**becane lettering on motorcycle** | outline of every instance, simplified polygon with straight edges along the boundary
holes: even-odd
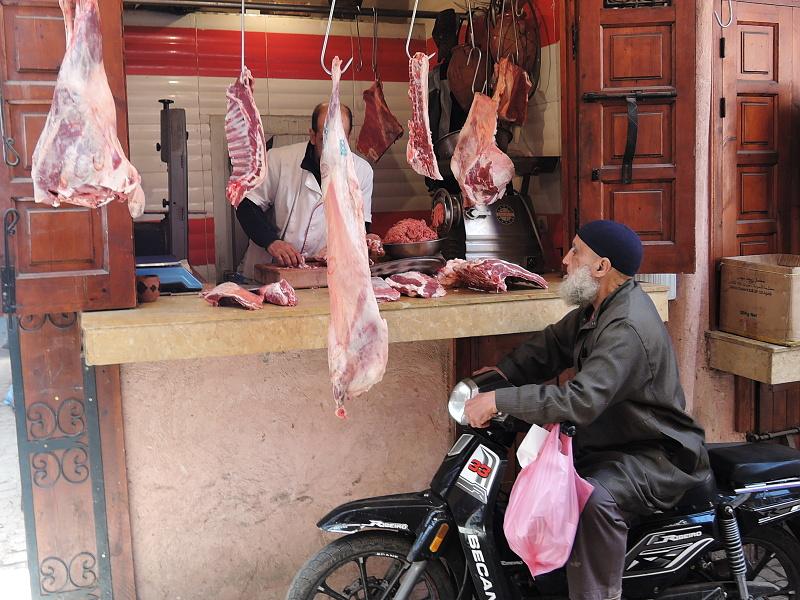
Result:
[[[456,483],[458,487],[462,489],[482,503],[487,504],[489,492],[492,488],[492,484],[496,474],[496,469],[500,462],[499,456],[483,445],[479,445],[472,454],[469,460],[462,470]]]
[[[476,534],[469,534],[467,537],[470,549],[472,550],[472,557],[476,567],[476,570],[481,580],[487,600],[496,600],[496,595],[492,590],[494,585],[489,577],[490,575],[489,570],[486,564],[484,556],[480,546],[480,540]]]

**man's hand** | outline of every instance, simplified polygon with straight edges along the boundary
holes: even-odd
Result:
[[[480,428],[484,428],[488,426],[490,419],[496,415],[497,411],[495,401],[495,391],[480,393],[470,400],[465,403],[465,415],[467,416],[469,424],[473,427]]]
[[[275,240],[267,249],[268,253],[275,258],[276,262],[281,266],[286,266],[299,267],[303,262],[303,258],[297,250],[288,242],[281,240]]]

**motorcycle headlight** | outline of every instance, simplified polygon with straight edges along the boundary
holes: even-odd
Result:
[[[465,403],[472,398],[478,393],[478,388],[471,379],[467,378],[457,383],[451,392],[448,403],[448,410],[451,417],[457,422],[462,425],[469,425],[464,411]]]

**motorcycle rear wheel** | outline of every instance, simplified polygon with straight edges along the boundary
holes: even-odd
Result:
[[[764,527],[752,530],[743,536],[743,544],[746,562],[748,583],[768,583],[776,586],[777,590],[766,595],[756,596],[756,600],[767,597],[771,600],[793,600],[800,595],[800,545],[794,537],[777,527]],[[710,559],[727,571],[727,560],[723,550],[712,553]]]
[[[399,584],[396,575],[409,564],[406,560],[412,542],[397,535],[379,531],[369,531],[352,534],[337,540],[323,548],[304,565],[294,578],[286,596],[286,600],[371,600],[379,597],[389,587],[396,590]],[[451,581],[443,565],[437,561],[431,561],[411,594],[412,600],[452,600],[455,596]]]

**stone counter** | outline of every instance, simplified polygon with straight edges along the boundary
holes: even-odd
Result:
[[[237,308],[213,307],[197,296],[166,296],[153,303],[140,305],[137,309],[84,313],[81,317],[86,362],[91,365],[120,364],[194,358],[246,355],[274,352],[327,348],[329,301],[327,289],[298,290],[298,307],[264,306],[262,310],[250,311]],[[399,301],[381,304],[380,309],[389,326],[390,343],[508,334],[539,330],[561,318],[570,308],[557,297],[557,280],[548,290],[520,289],[497,295],[469,290],[451,290],[445,297],[435,299],[403,298]],[[666,287],[644,284],[663,319],[667,320],[668,307]]]

